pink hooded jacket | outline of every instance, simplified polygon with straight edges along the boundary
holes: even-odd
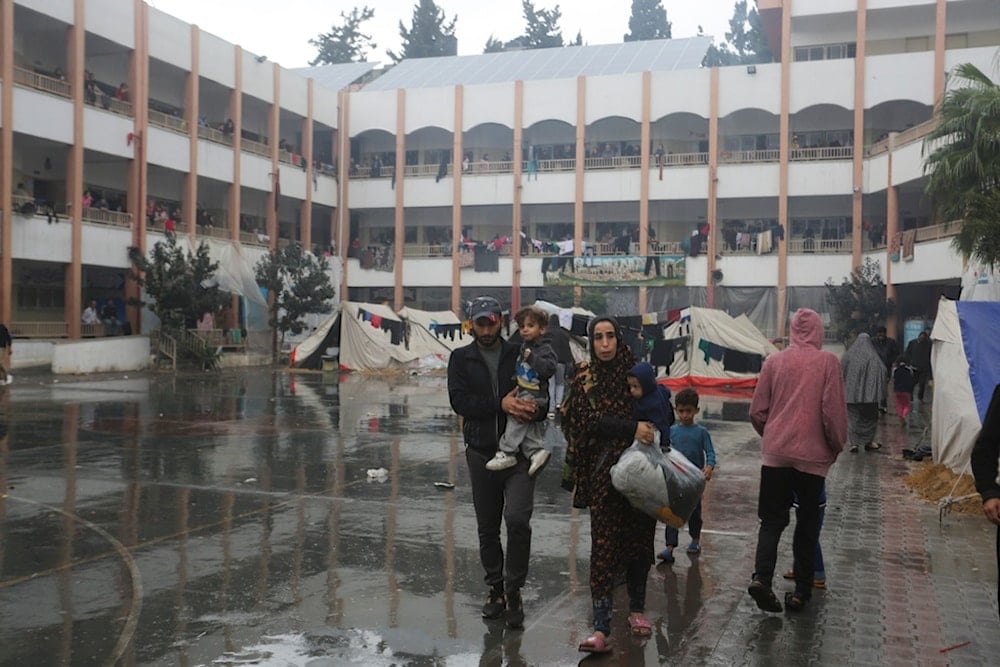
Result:
[[[751,402],[750,417],[755,430],[762,436],[762,463],[770,467],[790,467],[799,471],[824,477],[842,449],[847,437],[847,412],[844,383],[840,363],[835,355],[821,350],[824,331],[820,315],[811,309],[801,308],[794,314],[791,325],[791,346],[766,360]]]

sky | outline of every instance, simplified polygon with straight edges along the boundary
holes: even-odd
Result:
[[[340,14],[365,5],[366,0],[146,0],[149,5],[235,44],[288,68],[307,66],[317,52],[308,40],[343,23]],[[459,55],[481,54],[489,36],[505,41],[522,34],[524,30],[521,0],[437,0],[437,5],[445,12],[447,21],[457,15],[456,30]],[[627,30],[632,0],[534,0],[535,9],[552,9],[558,4],[562,14],[559,24],[565,41],[572,41],[580,30],[585,44],[595,45],[621,42]],[[699,25],[718,42],[723,40],[735,0],[662,0],[674,37],[696,36]],[[378,46],[366,56],[368,61],[390,63],[386,50],[400,51],[399,21],[409,29],[417,0],[367,0],[367,4],[375,10],[375,17],[361,26]]]

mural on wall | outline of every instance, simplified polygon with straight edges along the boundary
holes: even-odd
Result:
[[[599,286],[611,283],[622,286],[660,286],[685,284],[685,255],[625,256],[586,256],[561,256],[544,258],[542,264],[544,284],[555,286],[566,285]]]

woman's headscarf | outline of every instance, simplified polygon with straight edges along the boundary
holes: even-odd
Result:
[[[575,433],[595,433],[601,416],[608,415],[631,420],[633,410],[628,388],[628,372],[635,364],[635,358],[631,350],[624,344],[620,324],[611,316],[601,316],[590,321],[587,332],[590,351],[590,361],[586,369],[580,373],[578,378],[574,378],[574,390],[571,395],[571,401],[567,414],[571,431]],[[594,330],[599,322],[611,322],[618,343],[615,357],[607,361],[601,361],[596,355],[594,341]]]
[[[846,402],[850,404],[855,403],[879,403],[885,396],[887,380],[885,365],[867,333],[860,333],[852,345],[844,354],[841,359],[845,385]]]

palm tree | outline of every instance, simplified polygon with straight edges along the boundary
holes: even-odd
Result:
[[[925,139],[923,149],[926,156],[924,171],[929,176],[924,192],[931,201],[940,220],[965,220],[953,246],[965,255],[992,266],[1000,265],[1000,86],[974,65],[967,63],[956,66],[951,74],[963,84],[951,89],[944,95],[936,112],[937,126]]]

